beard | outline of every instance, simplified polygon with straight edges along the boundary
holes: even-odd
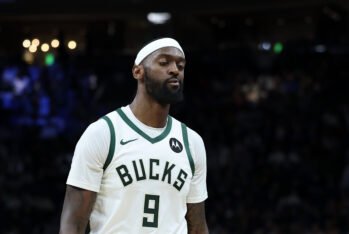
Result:
[[[145,87],[148,94],[162,105],[170,104],[174,104],[183,100],[184,99],[183,90],[183,82],[179,80],[179,87],[173,87],[169,84],[171,79],[173,79],[172,77],[167,79],[163,81],[159,81],[155,79],[148,75],[148,73],[145,69],[144,79],[145,83]]]

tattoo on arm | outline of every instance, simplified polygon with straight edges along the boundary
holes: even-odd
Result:
[[[186,217],[188,228],[188,233],[191,234],[209,234],[208,229],[206,221],[205,213],[205,209],[204,202],[200,202],[202,203],[188,203],[187,206],[187,212]]]

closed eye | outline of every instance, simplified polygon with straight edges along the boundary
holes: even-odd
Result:
[[[181,63],[177,63],[177,66],[178,70],[183,70],[185,66],[183,66],[185,65]]]
[[[159,61],[159,65],[161,66],[165,66],[169,64],[169,62],[167,61]]]

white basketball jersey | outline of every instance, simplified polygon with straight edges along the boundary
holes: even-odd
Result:
[[[111,142],[108,157],[105,164],[99,192],[90,219],[91,233],[120,233],[131,234],[142,233],[181,234],[187,233],[187,224],[185,219],[187,198],[190,188],[190,183],[195,171],[195,165],[190,151],[186,126],[173,118],[169,116],[164,130],[159,136],[152,138],[141,130],[130,120],[121,108],[103,117],[108,123],[111,133]]]

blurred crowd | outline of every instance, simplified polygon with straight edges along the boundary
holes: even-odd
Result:
[[[206,204],[206,212],[210,233],[217,234],[233,233],[270,234],[340,234],[349,233],[349,95],[347,91],[349,69],[342,65],[346,59],[322,55],[312,57],[300,56],[295,60],[282,54],[267,68],[256,61],[218,53],[209,55],[197,53],[188,54],[185,85],[185,102],[173,106],[172,115],[200,133],[205,141],[208,161],[208,186],[209,198]],[[29,65],[16,62],[0,64],[0,208],[0,233],[8,234],[27,233],[57,233],[68,171],[76,142],[89,123],[122,105],[127,105],[132,99],[137,86],[131,75],[132,57],[122,57],[115,58],[77,58],[65,63],[59,61],[51,66]]]

